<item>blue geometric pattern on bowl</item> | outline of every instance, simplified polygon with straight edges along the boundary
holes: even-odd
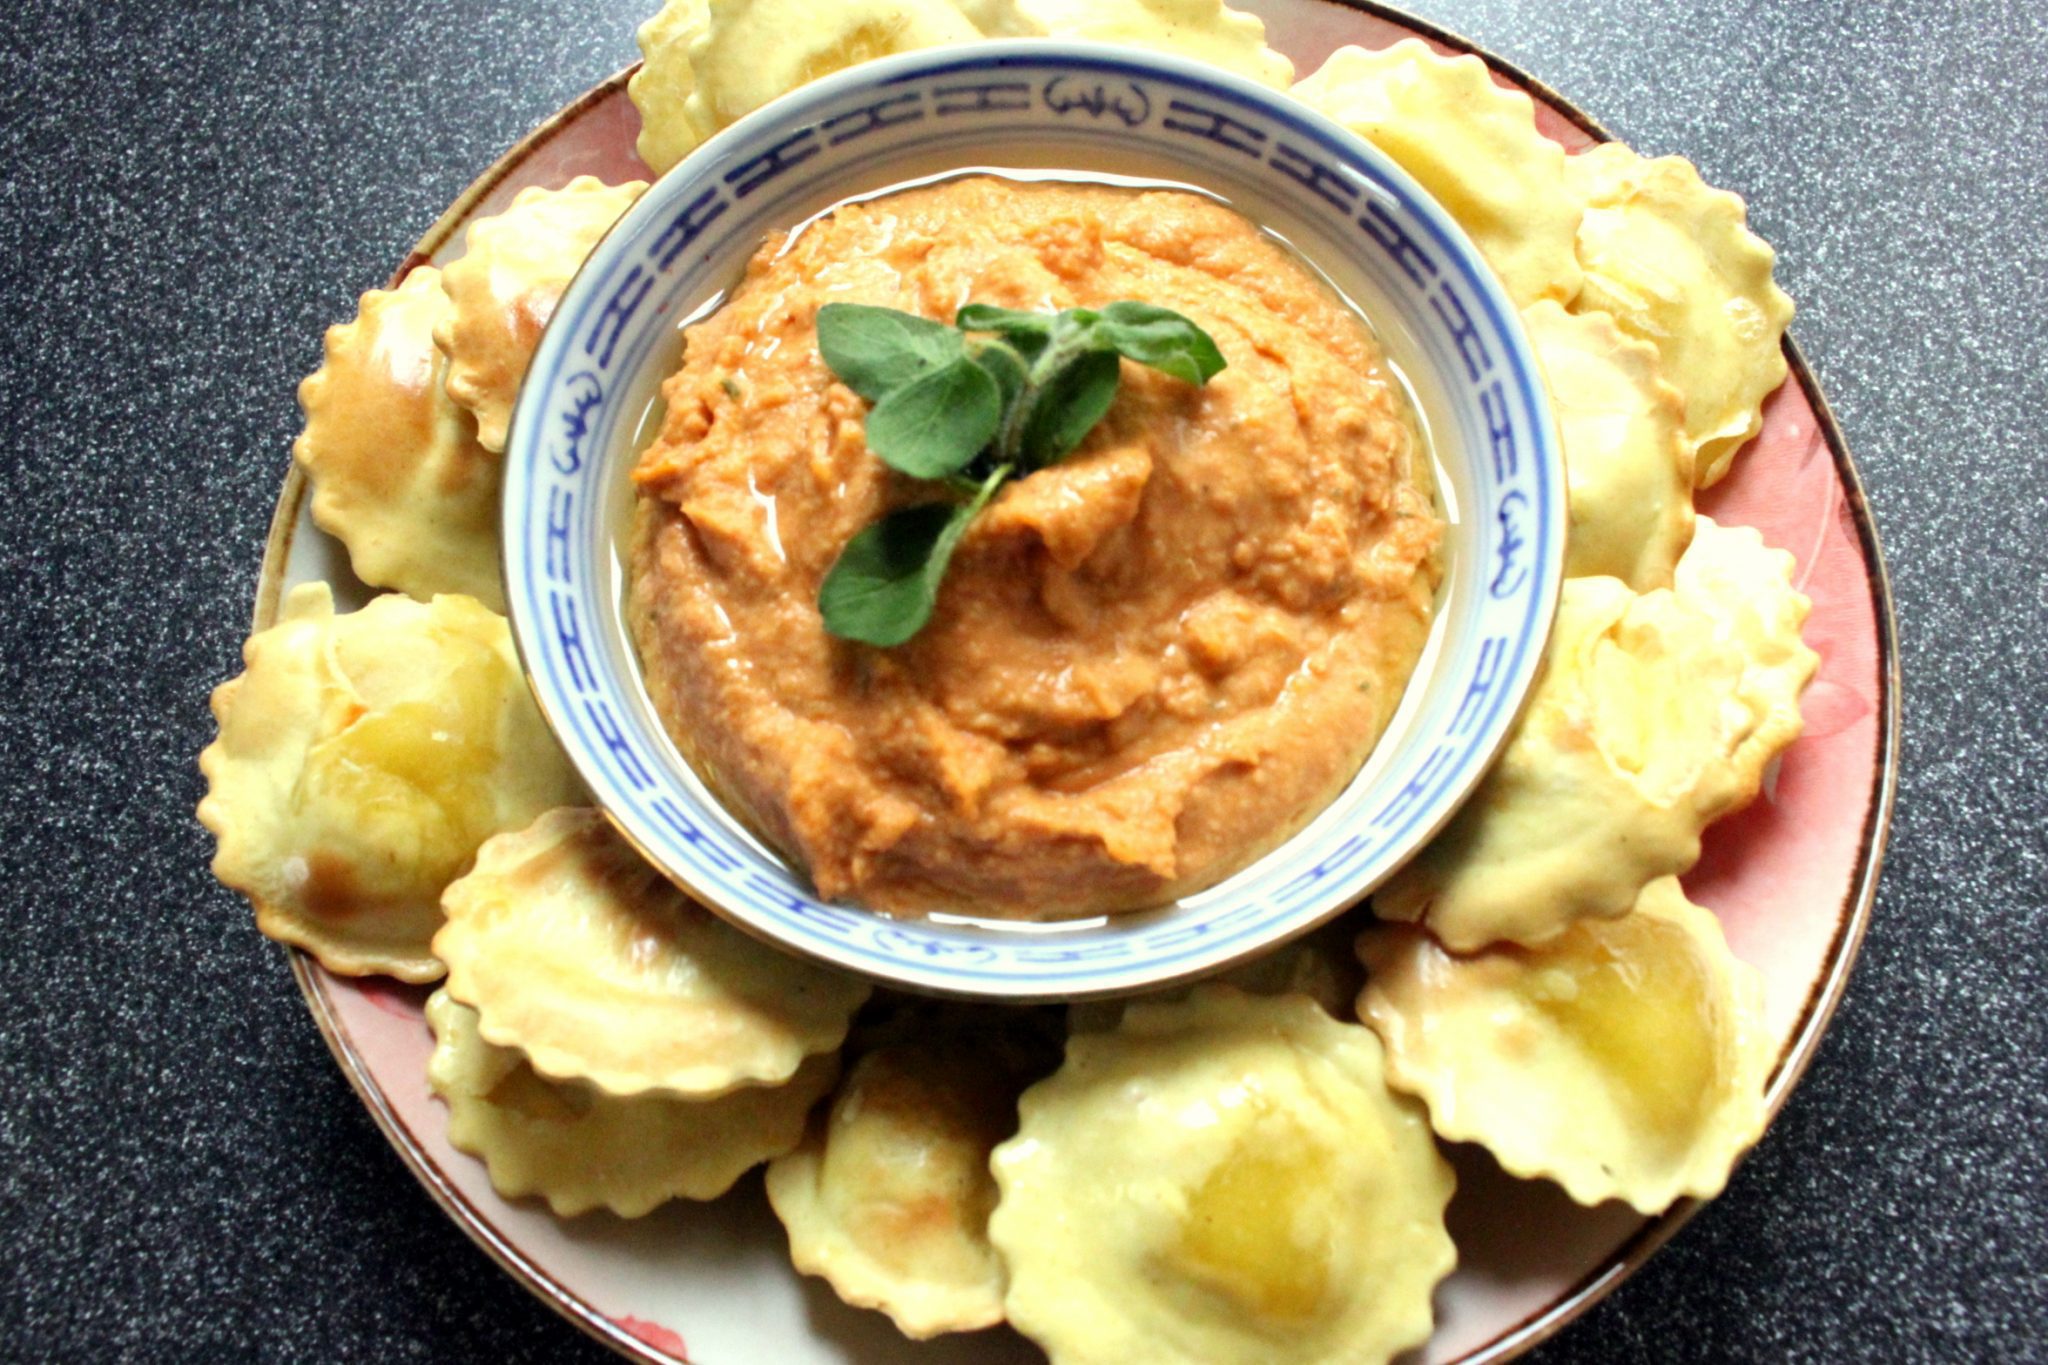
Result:
[[[1562,573],[1564,473],[1542,384],[1514,311],[1471,243],[1413,181],[1370,146],[1284,96],[1199,64],[1134,50],[1074,43],[1014,42],[916,52],[840,72],[748,116],[655,184],[596,250],[561,302],[526,378],[506,456],[503,551],[516,638],[543,710],[599,802],[650,860],[728,919],[802,954],[919,990],[1025,1000],[1110,994],[1197,976],[1305,931],[1361,899],[1441,825],[1495,756],[1539,665]],[[620,608],[623,580],[617,535],[637,430],[679,353],[679,326],[730,287],[763,238],[857,195],[968,168],[1177,182],[1218,194],[1285,238],[1359,300],[1411,385],[1436,453],[1450,530],[1437,629],[1397,716],[1359,778],[1302,833],[1214,888],[1170,906],[1102,921],[1017,926],[946,917],[908,922],[817,899],[806,878],[741,827],[676,752],[646,696]]]

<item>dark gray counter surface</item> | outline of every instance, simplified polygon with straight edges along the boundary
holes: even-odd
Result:
[[[444,0],[440,3],[17,0],[0,8],[0,539],[0,1358],[29,1360],[600,1361],[604,1354],[490,1266],[409,1180],[330,1060],[277,953],[205,871],[211,842],[192,820],[209,687],[236,669],[268,516],[298,420],[291,387],[317,360],[321,327],[344,316],[473,175],[542,116],[632,57],[631,29],[655,0]],[[2047,758],[2041,715],[2048,686],[2048,308],[2048,8],[2022,1],[1714,0],[1699,4],[1434,2],[1426,13],[1537,73],[1646,151],[1689,154],[1713,182],[1743,191],[1801,310],[1795,326],[1869,483],[1897,590],[1907,688],[1903,789],[1875,919],[1854,983],[1810,1075],[1733,1186],[1637,1278],[1543,1353],[1545,1361],[2048,1359]]]

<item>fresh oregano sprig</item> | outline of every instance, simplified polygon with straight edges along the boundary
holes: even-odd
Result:
[[[1187,318],[1157,305],[1123,300],[1096,310],[1022,311],[971,303],[958,311],[953,327],[882,306],[835,303],[820,308],[817,323],[821,354],[836,376],[872,405],[866,423],[866,444],[886,465],[912,478],[943,484],[948,498],[898,509],[862,530],[848,542],[821,585],[818,603],[828,632],[884,648],[906,642],[927,624],[953,551],[970,523],[1008,479],[1057,463],[1078,446],[1114,403],[1123,357],[1199,386],[1226,367],[1213,339]]]

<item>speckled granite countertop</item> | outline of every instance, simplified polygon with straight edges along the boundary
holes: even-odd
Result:
[[[609,1358],[489,1265],[406,1176],[330,1060],[276,952],[205,871],[211,843],[192,820],[207,689],[236,668],[266,523],[297,421],[291,385],[316,362],[322,326],[344,317],[472,175],[549,110],[632,57],[631,28],[654,0],[481,0],[207,4],[30,0],[0,7],[0,584],[0,811],[0,1357],[25,1360],[594,1361]],[[2048,833],[2048,582],[2040,565],[2048,531],[2048,158],[2048,9],[2018,0],[1765,0],[1648,7],[1619,0],[1433,1],[1426,12],[1538,74],[1647,151],[1684,151],[1716,182],[1745,192],[1801,311],[1795,326],[1867,477],[1896,583],[1908,690],[1903,789],[1876,915],[1853,986],[1807,1080],[1729,1190],[1633,1281],[1542,1353],[1541,1360],[1941,1360],[2048,1357]]]

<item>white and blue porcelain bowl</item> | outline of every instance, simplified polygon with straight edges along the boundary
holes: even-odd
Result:
[[[796,953],[892,984],[931,993],[1024,1001],[1106,996],[1198,977],[1276,946],[1356,903],[1441,827],[1496,755],[1539,666],[1561,580],[1566,499],[1563,463],[1536,363],[1510,303],[1471,242],[1417,184],[1374,148],[1281,94],[1194,62],[1138,50],[1077,43],[1022,41],[936,49],[865,64],[804,87],[719,134],[652,187],[596,249],[561,301],[524,383],[505,458],[504,565],[515,636],[542,709],[600,804],[652,863],[731,922]],[[947,174],[981,170],[1188,185],[1217,195],[1292,245],[1359,304],[1409,385],[1434,451],[1449,530],[1436,626],[1395,718],[1359,776],[1318,818],[1279,848],[1211,889],[1160,909],[1086,921],[1020,925],[979,922],[970,903],[956,915],[904,921],[817,897],[805,874],[748,832],[679,755],[648,699],[622,611],[631,465],[653,429],[660,384],[679,362],[682,324],[713,308],[770,231],[792,228],[839,202]]]

